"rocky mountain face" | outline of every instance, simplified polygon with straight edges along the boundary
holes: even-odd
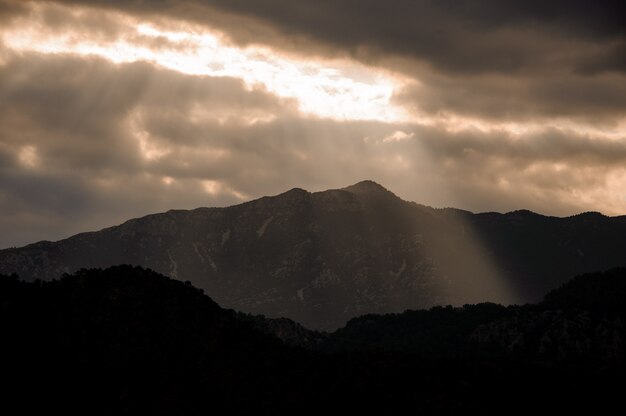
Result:
[[[520,356],[535,356],[544,360],[559,361],[602,359],[612,363],[617,362],[623,365],[624,351],[624,336],[626,329],[620,317],[597,315],[584,310],[550,310],[538,312],[522,310],[513,312],[508,316],[479,326],[470,336],[470,340],[482,345],[491,345],[503,350],[508,354]]]
[[[262,315],[258,315],[244,314],[239,311],[236,315],[238,319],[249,324],[255,329],[266,335],[279,339],[284,344],[290,347],[301,348],[308,351],[323,350],[323,344],[329,337],[328,333],[308,329],[293,320],[286,318],[267,318]]]
[[[536,301],[545,293],[576,274],[626,265],[626,217],[606,217],[596,213],[587,213],[567,218],[546,217],[526,211],[474,214],[456,209],[435,209],[402,200],[375,182],[365,181],[343,189],[312,193],[299,189],[226,208],[203,208],[171,211],[131,220],[123,224],[96,232],[85,233],[57,242],[39,242],[25,247],[0,251],[0,273],[16,273],[26,280],[48,280],[79,269],[124,264],[144,266],[201,288],[222,306],[271,318],[288,317],[310,328],[329,330],[341,326],[350,318],[367,313],[396,312],[442,304],[459,304],[487,301],[509,304]]]

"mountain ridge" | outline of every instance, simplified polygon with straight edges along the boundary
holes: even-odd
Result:
[[[445,207],[432,207],[415,201],[403,199],[383,186],[372,180],[364,180],[342,188],[333,188],[321,191],[308,191],[299,187],[295,187],[283,192],[273,195],[259,197],[236,204],[220,207],[199,206],[199,207],[187,209],[170,209],[166,211],[147,214],[126,220],[120,223],[94,230],[81,232],[68,237],[55,240],[41,240],[18,247],[8,247],[0,249],[0,251],[25,248],[34,245],[48,243],[58,243],[82,235],[95,233],[122,226],[128,223],[154,216],[160,216],[165,214],[191,212],[198,210],[220,210],[244,205],[265,199],[278,198],[282,196],[301,194],[307,194],[309,195],[320,194],[331,191],[350,191],[361,184],[370,183],[389,193],[404,202],[410,203],[416,206],[431,209],[437,211],[452,211],[465,213],[475,215],[499,215],[504,216],[522,213],[529,214],[545,218],[558,219],[567,219],[584,216],[610,218],[626,218],[626,214],[620,215],[607,215],[598,211],[585,211],[565,216],[548,215],[526,209],[517,209],[509,211],[473,211],[461,208],[447,206]]]
[[[626,246],[626,218],[583,214],[571,217],[548,217],[522,210],[508,213],[475,213],[454,209],[437,209],[403,200],[374,181],[363,181],[345,188],[310,193],[300,188],[232,206],[169,211],[131,219],[117,226],[80,234],[55,242],[39,242],[20,248],[0,250],[0,273],[16,273],[28,280],[40,279],[47,280],[84,268],[129,264],[150,268],[180,280],[188,280],[208,293],[222,305],[248,313],[291,318],[311,328],[328,330],[340,326],[352,317],[366,313],[398,312],[449,303],[454,305],[490,301],[506,304],[532,302],[573,275],[626,265],[619,248]]]

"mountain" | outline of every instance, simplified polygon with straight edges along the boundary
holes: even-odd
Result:
[[[123,224],[96,232],[83,233],[57,242],[40,242],[20,248],[0,250],[0,273],[16,273],[26,280],[48,280],[79,269],[125,264],[147,267],[203,289],[221,305],[248,313],[265,315],[271,318],[288,317],[310,328],[328,330],[337,328],[353,317],[369,313],[397,312],[446,304],[458,305],[488,301],[507,304],[537,301],[549,290],[558,286],[574,275],[626,265],[626,217],[606,217],[597,213],[586,213],[566,218],[547,217],[526,211],[475,214],[457,209],[436,209],[405,201],[372,181],[364,181],[345,188],[312,193],[297,188],[273,197],[266,197],[231,207],[170,211],[127,221]]]

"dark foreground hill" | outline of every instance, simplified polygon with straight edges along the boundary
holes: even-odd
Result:
[[[542,302],[535,304],[504,306],[491,303],[485,303],[460,307],[435,307],[429,310],[406,311],[400,314],[367,315],[352,319],[345,327],[339,329],[319,342],[319,349],[326,351],[384,351],[407,352],[426,357],[482,356],[486,358],[505,357],[552,366],[560,365],[593,368],[616,369],[624,366],[626,354],[626,269],[613,269],[608,271],[581,275],[546,295]]]
[[[366,181],[343,189],[312,193],[299,189],[226,208],[201,208],[189,211],[171,211],[128,221],[122,225],[95,232],[81,234],[55,243],[41,242],[21,248],[0,251],[0,273],[16,273],[26,280],[48,280],[81,268],[106,267],[118,264],[131,264],[150,268],[203,289],[222,306],[249,313],[293,319],[310,328],[330,330],[344,325],[350,318],[369,313],[388,313],[448,304],[459,305],[489,301],[504,304],[533,302],[574,275],[626,265],[626,217],[606,217],[596,213],[587,213],[567,218],[546,217],[526,211],[476,214],[452,209],[437,210],[402,200],[378,184]]]
[[[548,296],[543,304],[506,308],[490,304],[354,319],[346,328],[328,335],[318,349],[310,351],[285,346],[275,338],[263,334],[233,311],[225,310],[190,285],[138,268],[123,266],[103,270],[84,270],[57,281],[26,283],[9,276],[0,276],[0,325],[3,334],[0,357],[4,383],[1,406],[26,415],[37,412],[73,414],[153,414],[174,415],[219,413],[236,414],[315,414],[337,412],[356,414],[458,414],[462,411],[492,414],[544,411],[605,413],[611,406],[621,406],[624,383],[624,303],[615,295],[606,308],[601,301],[612,293],[625,293],[626,270],[582,277]],[[536,317],[544,313],[584,316],[585,328],[550,318],[535,325]],[[612,331],[613,349],[603,349],[606,333]],[[547,349],[538,348],[548,332]],[[582,345],[572,354],[569,345]],[[603,322],[613,322],[608,330]],[[518,349],[520,333],[523,341]]]

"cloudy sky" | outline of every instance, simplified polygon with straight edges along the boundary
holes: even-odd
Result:
[[[524,208],[560,217],[591,210],[611,215],[626,214],[626,28],[620,1],[374,0],[120,0],[46,1],[0,0],[0,249],[44,239],[55,240],[80,232],[117,224],[129,218],[170,209],[229,205],[298,187],[313,191],[341,187],[366,179],[374,179],[403,198],[436,207],[453,206],[474,211],[506,211]]]

